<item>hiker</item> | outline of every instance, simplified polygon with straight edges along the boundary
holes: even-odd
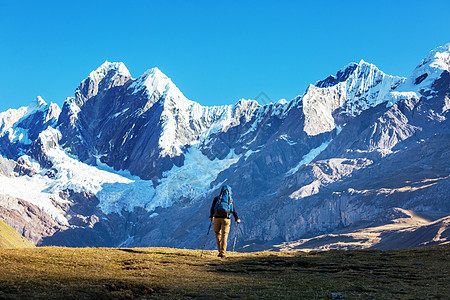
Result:
[[[230,229],[231,220],[230,217],[230,213],[232,213],[237,223],[240,223],[235,207],[234,202],[231,196],[231,187],[227,185],[222,187],[219,196],[215,197],[212,204],[210,211],[210,220],[213,221],[213,228],[215,235],[218,249],[219,253],[219,257],[223,258],[226,256],[227,240]]]

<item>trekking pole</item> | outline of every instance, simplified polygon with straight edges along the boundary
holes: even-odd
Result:
[[[240,223],[237,223],[237,225],[235,235],[233,246],[232,257],[234,254],[235,246],[237,237],[238,229]]]
[[[211,219],[209,226],[207,234],[205,240],[204,245],[202,249],[201,256],[202,257],[203,252],[206,245],[207,240],[210,230],[212,224],[212,220]]]

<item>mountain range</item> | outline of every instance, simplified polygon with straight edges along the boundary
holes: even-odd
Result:
[[[264,249],[301,251],[305,250],[366,248],[393,249],[449,242],[450,194],[450,135],[449,120],[450,98],[450,43],[433,50],[421,61],[408,78],[388,75],[364,60],[346,65],[335,74],[308,86],[304,93],[291,100],[266,103],[242,99],[233,105],[206,107],[186,98],[170,79],[157,68],[152,68],[135,80],[123,63],[106,62],[80,83],[73,96],[66,99],[62,108],[39,97],[29,106],[0,113],[0,215],[3,220],[36,245],[90,246],[159,246],[201,248],[209,223],[209,211],[212,201],[223,184],[231,185],[241,223],[238,229],[237,248],[248,251]],[[215,241],[211,237],[206,248],[214,249]]]

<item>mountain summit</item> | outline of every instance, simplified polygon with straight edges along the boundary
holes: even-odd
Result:
[[[387,95],[405,81],[405,78],[386,75],[374,65],[361,60],[359,64],[353,63],[345,67],[337,72],[336,76],[331,76],[322,81],[317,82],[316,85],[310,85],[307,91],[298,101],[301,101],[306,118],[305,129],[309,135],[315,135],[329,131],[335,128],[336,125],[341,126],[350,118],[360,114],[361,112],[384,102]]]

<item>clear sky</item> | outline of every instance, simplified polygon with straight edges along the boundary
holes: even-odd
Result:
[[[235,104],[240,98],[253,99],[263,91],[274,101],[283,98],[289,100],[304,92],[308,85],[335,73],[346,64],[363,59],[374,64],[387,74],[407,76],[425,55],[435,47],[450,42],[450,1],[396,1],[198,1],[60,1],[36,1],[0,0],[0,111],[27,105],[39,95],[49,102],[56,102],[61,106],[66,97],[72,96],[79,83],[106,60],[124,62],[135,79],[148,69],[156,66],[169,76],[187,97],[204,105]]]

